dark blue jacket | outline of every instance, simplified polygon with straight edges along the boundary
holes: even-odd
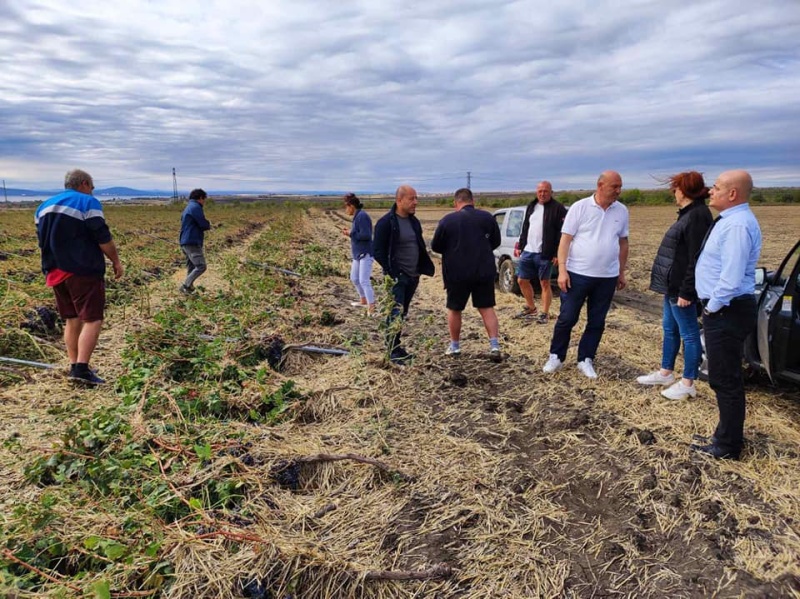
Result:
[[[376,224],[373,246],[375,260],[382,266],[385,274],[393,278],[398,278],[399,270],[394,252],[394,242],[399,236],[399,225],[396,213],[396,203]],[[419,257],[418,270],[421,275],[433,276],[435,269],[433,262],[428,254],[422,234],[421,224],[413,214],[409,218],[416,235],[419,247]]]
[[[205,217],[203,207],[195,200],[189,200],[187,205],[182,214],[181,218],[180,245],[189,245],[202,246],[204,239],[204,232],[212,228],[209,222]]]
[[[35,221],[41,257],[42,270],[45,274],[56,268],[75,275],[103,277],[105,271],[105,258],[100,246],[111,241],[112,237],[104,218],[103,210],[99,200],[90,195],[68,189],[63,192],[47,200],[38,207],[35,214]]]
[[[355,213],[352,224],[350,233],[352,258],[357,259],[366,255],[372,255],[373,251],[372,242],[372,223],[368,214],[360,208]]]
[[[501,244],[501,234],[496,220],[490,213],[476,208],[472,205],[466,205],[459,210],[443,217],[437,227],[431,245],[432,250],[442,255],[442,269],[445,287],[449,284],[494,281],[496,274],[496,268],[493,250]]]

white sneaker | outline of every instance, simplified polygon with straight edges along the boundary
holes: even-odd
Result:
[[[543,368],[543,372],[548,374],[553,373],[559,370],[563,367],[563,364],[556,354],[550,354],[547,362]]]
[[[668,399],[677,400],[692,398],[696,397],[696,388],[694,385],[690,386],[685,386],[680,379],[671,386],[661,391],[661,395]]]
[[[578,362],[577,366],[579,371],[583,374],[588,378],[592,379],[596,379],[598,376],[593,367],[593,360],[589,358],[585,358],[582,362]]]
[[[445,355],[460,355],[461,351],[460,347],[455,349],[452,345],[448,345],[448,346],[445,352]]]
[[[667,375],[661,375],[660,370],[657,370],[651,373],[637,377],[636,382],[642,385],[659,385],[664,386],[672,384],[675,380],[675,376],[672,372]]]

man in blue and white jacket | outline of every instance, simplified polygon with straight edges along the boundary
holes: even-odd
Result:
[[[207,269],[203,248],[204,232],[212,228],[205,216],[203,208],[208,194],[202,189],[195,189],[190,192],[189,201],[181,216],[180,246],[187,259],[187,276],[180,289],[185,295],[194,292],[193,284]]]
[[[65,191],[47,200],[36,209],[35,218],[42,268],[48,286],[53,288],[59,315],[65,320],[64,339],[70,363],[69,378],[94,385],[105,383],[88,365],[98,340],[104,317],[105,297],[105,256],[111,261],[116,279],[120,278],[124,271],[109,229],[105,221],[102,206],[92,194],[94,186],[92,177],[85,171],[74,168],[65,175]]]

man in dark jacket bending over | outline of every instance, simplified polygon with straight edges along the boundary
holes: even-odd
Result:
[[[421,226],[415,215],[417,200],[417,192],[410,186],[404,185],[397,188],[395,205],[376,224],[374,233],[373,244],[374,257],[382,267],[385,274],[393,279],[392,293],[394,300],[394,305],[387,320],[387,345],[391,361],[399,365],[403,364],[411,357],[400,344],[400,331],[402,320],[407,315],[410,304],[419,283],[420,275],[433,276],[435,269],[424,243]]]
[[[190,192],[189,201],[182,214],[181,221],[180,246],[187,259],[187,276],[180,289],[185,295],[194,292],[193,284],[207,269],[206,262],[203,250],[204,232],[212,228],[205,216],[203,208],[207,197],[206,192],[202,189],[195,189]]]
[[[494,310],[496,266],[493,251],[501,242],[501,234],[497,223],[493,216],[484,210],[476,209],[471,191],[465,187],[456,191],[454,201],[455,211],[442,218],[435,232],[431,246],[434,251],[441,254],[444,283],[447,291],[448,324],[450,335],[450,345],[446,351],[447,355],[460,355],[460,337],[463,311],[470,296],[474,307],[478,309],[489,337],[491,355],[500,357],[500,348],[498,338],[498,320]]]

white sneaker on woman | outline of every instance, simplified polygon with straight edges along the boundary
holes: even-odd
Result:
[[[651,373],[637,377],[637,383],[644,385],[659,385],[664,386],[672,384],[675,380],[675,376],[672,372],[667,375],[662,375],[659,370],[658,370]]]
[[[679,380],[671,386],[661,391],[661,395],[669,399],[678,400],[692,398],[696,397],[696,389],[695,385],[689,386],[684,385],[681,380]]]

